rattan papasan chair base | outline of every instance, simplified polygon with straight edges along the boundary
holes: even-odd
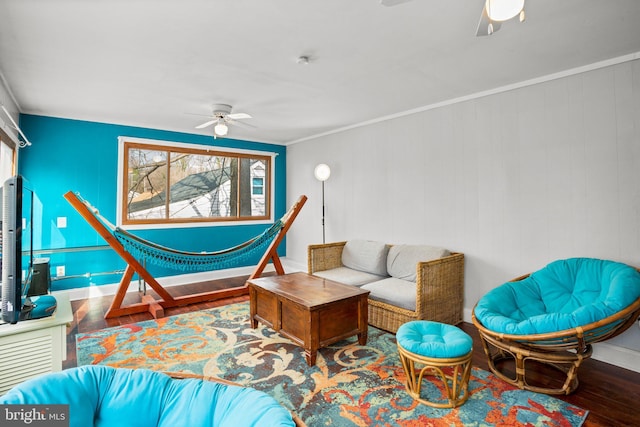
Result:
[[[592,355],[592,344],[613,338],[628,329],[640,315],[640,274],[637,269],[621,263],[589,258],[573,258],[553,262],[540,270],[517,278],[493,289],[480,299],[472,313],[472,322],[477,328],[487,357],[490,370],[503,380],[522,389],[548,394],[569,394],[578,387],[578,367]],[[542,364],[553,368],[554,379],[543,384],[526,374],[533,364]]]

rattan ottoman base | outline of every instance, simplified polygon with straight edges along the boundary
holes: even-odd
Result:
[[[469,394],[468,385],[471,369],[472,352],[458,358],[435,358],[427,357],[410,352],[398,345],[399,354],[406,376],[405,386],[408,393],[416,400],[426,405],[438,408],[453,408],[462,405],[468,398]],[[422,381],[425,375],[430,375],[438,377],[443,385],[447,401],[435,402],[421,396]]]

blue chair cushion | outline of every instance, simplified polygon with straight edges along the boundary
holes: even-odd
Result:
[[[397,343],[406,350],[412,353],[427,357],[436,358],[455,358],[463,356],[471,352],[473,343],[471,337],[460,329],[454,326],[431,321],[412,321],[403,324],[399,327],[396,336]]]
[[[162,373],[142,369],[132,370],[93,365],[74,368],[38,377],[18,385],[0,398],[0,404],[69,404],[70,427],[106,427],[110,426],[137,427],[173,427],[177,426],[208,427],[264,426],[285,427],[296,427],[291,414],[272,397],[258,390],[195,379],[174,379]]]
[[[490,291],[481,298],[474,311],[476,318],[488,329],[494,332],[517,335],[529,335],[558,332],[586,325],[606,318],[624,309],[640,298],[640,273],[628,265],[612,261],[588,258],[572,258],[553,262],[522,280],[515,282],[508,282]]]

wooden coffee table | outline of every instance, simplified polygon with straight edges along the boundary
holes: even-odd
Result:
[[[250,319],[252,328],[257,328],[258,322],[265,324],[293,341],[305,350],[305,358],[309,366],[315,365],[318,349],[354,335],[358,335],[358,342],[362,345],[366,344],[368,327],[368,309],[367,298],[369,291],[325,279],[304,273],[293,273],[283,275],[266,277],[248,280],[250,299]]]

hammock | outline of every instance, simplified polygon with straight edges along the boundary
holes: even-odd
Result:
[[[129,253],[138,259],[143,259],[157,266],[169,268],[186,272],[216,270],[234,267],[249,259],[257,252],[268,246],[283,226],[282,220],[280,219],[258,236],[244,243],[224,250],[213,252],[189,252],[172,249],[146,240],[132,234],[118,227],[114,229],[113,234]]]
[[[142,265],[148,261],[153,264],[187,272],[216,270],[235,266],[249,259],[258,251],[263,251],[263,255],[249,279],[259,277],[270,260],[273,264],[277,274],[282,275],[284,271],[276,250],[307,199],[303,194],[284,216],[259,235],[239,245],[215,252],[190,252],[177,250],[154,243],[132,234],[123,229],[116,227],[99,214],[98,210],[77,194],[68,191],[64,197],[127,263],[118,291],[105,317],[109,318],[148,311],[155,317],[164,315],[163,308],[172,307],[233,296],[247,293],[247,286],[213,291],[198,294],[173,297]],[[122,307],[122,302],[135,272],[162,298],[156,301],[147,295],[143,297],[144,302]]]
[[[213,252],[192,252],[179,250],[160,245],[135,235],[122,228],[115,226],[102,216],[96,208],[76,192],[76,197],[82,202],[105,227],[109,229],[116,238],[130,254],[139,260],[143,260],[157,266],[188,272],[217,270],[234,267],[250,258],[257,252],[267,246],[282,228],[284,219],[289,215],[290,211],[259,235],[245,242],[233,247]]]

